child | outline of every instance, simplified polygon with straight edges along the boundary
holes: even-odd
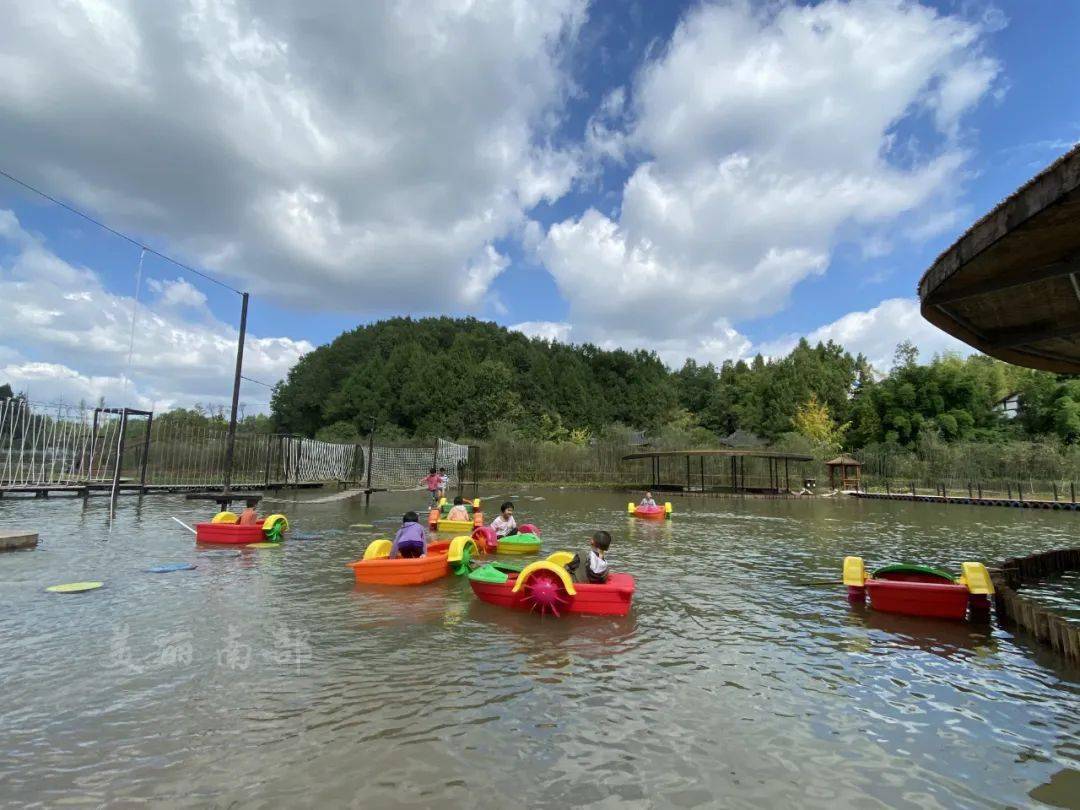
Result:
[[[440,467],[438,474],[438,497],[441,498],[445,497],[449,479],[445,467]]]
[[[652,496],[651,492],[647,491],[644,497],[639,504],[641,506],[647,506],[652,507],[656,506],[656,503]]]
[[[453,506],[449,511],[447,516],[447,520],[454,521],[470,521],[470,516],[461,496],[454,497]]]
[[[389,555],[390,559],[399,558],[412,558],[423,557],[426,553],[427,539],[425,531],[418,521],[418,516],[416,512],[411,511],[403,514],[402,526],[396,534]]]
[[[241,525],[257,525],[259,521],[255,508],[257,501],[253,499],[246,499],[246,509],[240,515],[238,523]]]
[[[517,533],[517,525],[513,514],[514,510],[514,504],[510,501],[506,501],[500,507],[500,515],[495,518],[491,524],[491,529],[494,530],[497,538],[502,538]]]
[[[607,582],[609,570],[606,555],[611,543],[611,535],[606,531],[600,530],[593,533],[590,543],[590,547],[584,568],[581,572],[576,571],[580,566],[580,557],[576,555],[574,560],[567,567],[572,574],[576,572],[579,583],[602,584]]]
[[[439,495],[439,475],[433,466],[429,471],[429,475],[420,482],[425,484],[429,493],[432,505],[438,503]]]

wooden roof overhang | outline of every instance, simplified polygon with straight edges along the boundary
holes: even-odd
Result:
[[[987,354],[1013,364],[1055,372],[1080,373],[1080,143],[978,221],[925,272],[918,286],[922,315],[944,331]]]

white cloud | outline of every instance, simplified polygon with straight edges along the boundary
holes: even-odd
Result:
[[[92,269],[70,265],[51,252],[45,244],[21,228],[12,212],[0,210],[0,244],[13,250],[0,265],[0,298],[4,303],[4,329],[0,337],[0,379],[28,392],[33,400],[94,400],[103,395],[115,404],[155,406],[159,409],[199,402],[224,402],[230,398],[237,340],[236,329],[215,319],[206,306],[206,296],[185,281],[148,279],[147,286],[158,297],[144,299],[137,308],[134,345],[131,341],[132,298],[109,293]],[[273,385],[301,356],[314,348],[309,342],[285,337],[260,337],[248,334],[245,345],[245,375]],[[250,409],[266,409],[270,391],[248,384],[241,394]],[[131,383],[125,383],[131,351]]]
[[[967,355],[973,353],[973,349],[934,326],[922,317],[918,302],[914,299],[893,297],[868,310],[851,312],[832,322],[814,330],[805,337],[812,345],[830,340],[840,344],[853,354],[862,353],[880,373],[891,369],[895,347],[902,341],[909,340],[920,350],[922,361],[928,361],[933,354],[951,352]],[[769,356],[780,356],[790,351],[798,340],[794,336],[760,345],[757,349]]]
[[[165,306],[185,306],[197,308],[205,307],[207,300],[206,295],[181,278],[173,280],[148,279],[147,286],[151,291],[158,294],[158,301]]]
[[[571,324],[564,322],[540,321],[530,321],[512,325],[507,328],[511,330],[520,332],[531,338],[539,338],[548,341],[566,343],[570,342]]]
[[[552,137],[571,84],[561,60],[585,18],[585,0],[367,3],[317,4],[183,1],[171,4],[44,0],[10,5],[0,30],[0,135],[5,161],[28,181],[59,193],[124,228],[165,237],[170,249],[228,274],[256,293],[293,305],[372,312],[397,307],[406,295],[414,310],[472,309],[505,264],[491,260],[494,241],[514,232],[531,206],[563,196],[578,170],[575,150],[552,147]]]
[[[874,234],[898,217],[928,210],[955,182],[967,156],[956,140],[961,116],[988,93],[1000,67],[979,52],[981,27],[904,0],[869,0],[857,4],[828,0],[815,5],[730,3],[697,7],[680,22],[667,49],[638,74],[622,139],[612,129],[625,100],[608,98],[588,126],[587,138],[594,152],[622,158],[629,148],[645,156],[624,185],[621,208],[614,219],[594,209],[551,226],[538,252],[569,303],[575,338],[626,343],[673,343],[691,348],[723,326],[774,313],[786,305],[793,288],[806,277],[824,273],[840,233],[858,239],[859,229]],[[903,144],[908,154],[896,158],[898,125],[920,115],[937,128],[942,146],[929,156]]]

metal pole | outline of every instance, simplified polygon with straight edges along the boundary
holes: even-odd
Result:
[[[238,406],[246,331],[249,294],[245,291],[242,295],[242,303],[232,399],[225,457],[223,491],[228,492],[230,487],[233,463]]]
[[[272,451],[273,434],[267,434],[265,462],[264,487],[269,487],[270,481],[270,471]]]
[[[789,461],[786,457],[784,460],[785,482],[785,489],[790,492],[791,486],[790,488],[789,467]]]
[[[701,489],[702,493],[705,493],[705,484],[704,461],[704,456],[700,456],[700,469],[701,485]]]
[[[110,513],[115,514],[115,502],[118,495],[126,433],[127,418],[128,408],[122,408],[120,431],[118,440],[116,461],[114,467],[110,498]]]
[[[95,451],[98,423],[99,408],[94,408],[91,438],[91,444],[88,464],[87,479],[88,483],[93,479],[93,466]]]
[[[140,474],[140,491],[145,489],[148,459],[151,437],[151,433],[153,414],[151,412],[146,420],[146,432],[143,445]]]
[[[369,436],[368,453],[366,460],[366,477],[365,500],[365,506],[369,503],[371,491],[373,460],[373,446],[376,422],[375,419],[372,419]]]

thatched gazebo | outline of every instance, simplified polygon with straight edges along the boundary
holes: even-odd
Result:
[[[948,333],[987,354],[1014,364],[1061,373],[1080,373],[1080,143],[980,219],[926,271],[918,286],[922,316]]]
[[[841,453],[837,458],[824,462],[829,470],[830,488],[834,490],[838,489],[845,490],[856,490],[860,489],[862,463],[850,455]],[[839,472],[840,487],[836,485],[837,472]]]

